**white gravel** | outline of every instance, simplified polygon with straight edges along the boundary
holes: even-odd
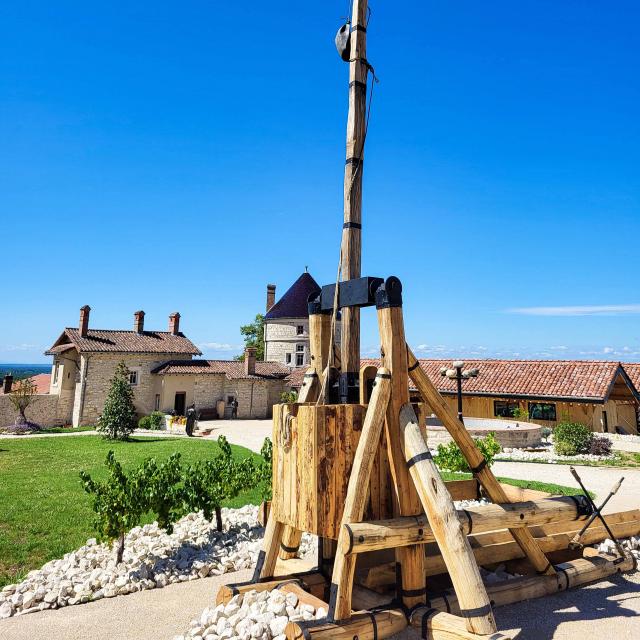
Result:
[[[567,464],[574,463],[578,464],[586,462],[594,462],[611,459],[611,455],[605,456],[601,456],[589,454],[580,454],[573,456],[562,456],[555,453],[551,444],[542,444],[536,448],[544,450],[535,450],[515,448],[504,448],[501,453],[495,455],[495,460],[510,461],[537,462],[553,464]]]
[[[233,572],[253,567],[260,549],[264,531],[257,521],[258,507],[249,505],[239,509],[222,509],[224,529],[221,533],[199,513],[189,514],[176,523],[172,535],[161,529],[155,523],[132,529],[126,536],[123,562],[116,566],[114,551],[90,538],[85,545],[57,560],[50,561],[38,570],[31,571],[22,583],[5,586],[0,593],[0,619],[48,609],[53,609],[131,593],[147,589],[161,588],[170,584]],[[313,553],[313,536],[304,535],[300,549],[301,555]]]
[[[317,609],[310,604],[300,603],[297,595],[281,591],[277,590],[258,592],[254,590],[234,596],[228,603],[204,609],[199,619],[192,620],[189,628],[184,635],[174,636],[173,640],[224,640],[228,639],[239,640],[285,640],[284,630],[289,621],[307,621],[326,617],[327,611],[321,607]]]

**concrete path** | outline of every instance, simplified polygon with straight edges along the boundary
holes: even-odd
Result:
[[[205,421],[199,422],[199,428],[204,429],[212,429],[211,434],[204,439],[217,439],[220,435],[224,435],[231,444],[243,446],[255,452],[259,452],[266,437],[272,438],[272,419],[260,420],[248,420],[238,419],[236,420],[225,420]]]
[[[575,465],[576,469],[587,489],[595,493],[597,497],[596,502],[603,500],[608,494],[612,486],[624,475],[625,479],[620,490],[607,505],[604,512],[609,513],[624,510],[640,508],[640,469],[621,469],[605,467],[592,467]],[[496,461],[492,467],[493,472],[498,476],[526,480],[535,480],[573,487],[577,487],[577,483],[570,473],[568,465],[538,463],[506,462]]]
[[[146,591],[52,611],[45,611],[0,621],[0,637],[4,640],[170,640],[187,629],[191,619],[198,617],[205,607],[211,605],[221,584],[244,581],[250,578],[249,570],[219,577],[192,581],[150,591]],[[495,609],[499,630],[511,633],[513,638],[519,640],[571,640],[587,637],[621,640],[637,640],[640,636],[640,572],[629,576],[617,576],[588,587],[540,599]],[[421,636],[411,628],[393,638],[397,640],[417,640]]]

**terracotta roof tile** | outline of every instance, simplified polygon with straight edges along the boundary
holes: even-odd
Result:
[[[36,394],[47,394],[50,392],[51,374],[46,374],[37,374],[29,378],[36,387]],[[13,382],[13,389],[15,389],[17,385],[19,385],[21,381],[19,380]],[[3,389],[0,385],[0,395],[4,394],[3,393]]]
[[[621,366],[619,362],[602,361],[472,360],[465,360],[465,368],[480,368],[480,375],[476,378],[472,378],[463,382],[463,392],[468,395],[515,396],[556,399],[567,398],[602,400],[606,398],[616,373]],[[456,381],[441,376],[440,368],[451,367],[451,360],[421,360],[420,364],[440,392],[445,393],[456,393]],[[295,369],[288,378],[292,386],[300,387],[305,369]],[[637,388],[640,383],[640,363],[632,376],[629,365],[624,366]],[[379,366],[379,360],[362,360],[362,365],[370,364]]]
[[[201,355],[199,349],[181,333],[174,335],[169,332],[147,331],[140,333],[134,331],[89,329],[86,337],[82,337],[77,328],[66,328],[63,333],[53,346],[45,354],[50,355],[58,353],[60,348],[67,344],[72,344],[82,353],[145,353]]]
[[[290,373],[290,369],[278,363],[272,362],[256,362],[256,375],[245,375],[243,362],[239,361],[217,360],[193,360],[191,361],[172,361],[164,364],[154,369],[153,373],[161,375],[192,374],[204,375],[209,374],[224,374],[230,379],[283,379]]]

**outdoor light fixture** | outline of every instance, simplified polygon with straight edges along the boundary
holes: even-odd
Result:
[[[458,419],[464,423],[462,409],[462,381],[477,377],[479,374],[479,368],[472,368],[467,370],[463,370],[465,365],[464,361],[457,360],[452,363],[453,368],[443,367],[440,370],[441,376],[457,381]]]

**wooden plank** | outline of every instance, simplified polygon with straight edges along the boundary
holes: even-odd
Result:
[[[284,524],[276,520],[272,511],[270,515],[265,532],[262,550],[259,555],[258,562],[259,574],[259,578],[263,579],[273,577],[280,549],[280,545],[284,528]]]
[[[383,357],[382,365],[389,370],[391,375],[391,395],[385,422],[385,434],[389,464],[391,472],[393,494],[396,510],[395,515],[409,516],[420,515],[423,510],[415,486],[409,475],[402,447],[399,420],[401,407],[409,401],[407,355],[402,310],[400,306],[377,308],[378,322]],[[425,595],[414,595],[425,591],[424,555],[421,546],[414,545],[396,549],[396,560],[400,563],[403,595],[402,599],[403,605],[410,608],[425,602]],[[389,279],[385,285],[391,287],[401,285]]]
[[[509,501],[504,489],[498,482],[489,467],[485,465],[484,458],[468,432],[433,384],[419,364],[417,359],[407,345],[408,361],[410,369],[410,376],[422,396],[424,401],[429,404],[436,415],[447,429],[454,440],[461,450],[471,469],[476,469],[475,475],[493,502],[501,504]],[[533,537],[526,527],[509,529],[512,535],[537,570],[545,574],[553,574],[555,570],[535,542]]]
[[[471,500],[477,500],[479,493],[479,482],[475,479],[470,479],[468,480],[462,480],[446,481],[445,484],[451,496],[454,501]]]
[[[425,613],[421,620],[421,630],[429,630],[428,639],[433,640],[489,640],[489,636],[470,633],[466,628],[465,621],[462,617],[456,616],[446,612],[434,611],[430,613]],[[510,640],[513,636],[495,632],[491,634],[490,640]]]
[[[497,630],[488,596],[484,587],[478,566],[475,561],[472,550],[457,516],[453,501],[445,486],[424,439],[412,406],[407,403],[400,410],[400,427],[404,454],[433,535],[438,544],[460,603],[462,614],[466,621],[467,630],[475,634],[491,634]]]
[[[366,506],[367,494],[364,488],[369,484],[374,461],[378,450],[383,426],[391,391],[391,385],[388,370],[381,368],[377,374],[376,381],[356,451],[353,464],[349,478],[342,520],[343,525],[362,519]],[[342,526],[332,577],[332,595],[330,603],[330,613],[335,620],[347,619],[351,614],[352,591],[356,557],[345,555],[343,548],[349,532]]]

